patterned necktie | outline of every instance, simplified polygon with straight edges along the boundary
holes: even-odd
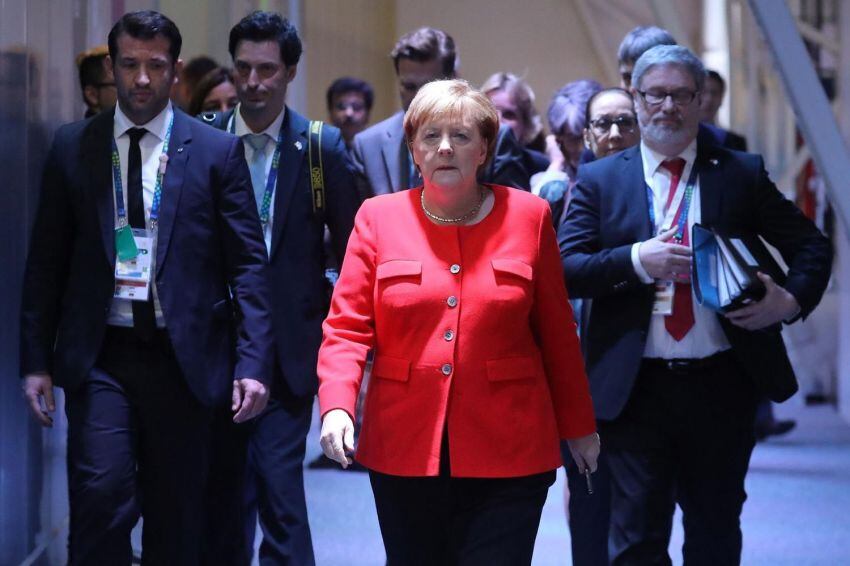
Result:
[[[691,282],[675,282],[674,296],[671,314],[665,317],[665,328],[674,340],[681,341],[695,324],[693,309]],[[661,166],[671,173],[670,186],[665,211],[671,206],[686,163],[682,157],[663,161]],[[677,226],[681,216],[684,212],[685,200],[683,197],[673,220],[673,225]],[[683,230],[680,245],[689,246],[689,234],[687,224]]]
[[[253,148],[253,154],[249,163],[249,168],[256,202],[259,211],[262,204],[265,190],[266,178],[266,171],[265,148],[270,138],[265,134],[246,134],[243,138],[248,145]]]
[[[148,131],[143,128],[131,128],[127,133],[130,139],[128,154],[127,187],[127,204],[129,223],[132,228],[145,229],[146,225],[143,196],[142,177],[142,161],[140,145],[140,140]],[[133,316],[133,324],[136,335],[144,341],[150,341],[153,337],[156,325],[153,301],[152,297],[147,301],[131,301]]]

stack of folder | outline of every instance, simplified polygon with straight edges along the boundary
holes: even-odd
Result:
[[[785,283],[785,274],[757,234],[751,233],[737,234],[723,233],[696,223],[692,229],[692,284],[696,298],[700,304],[719,312],[727,312],[760,300],[766,292],[766,288],[756,273],[761,272],[768,275],[780,286]]]

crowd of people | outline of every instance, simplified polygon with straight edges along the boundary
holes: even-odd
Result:
[[[713,124],[726,84],[665,30],[643,26],[630,31],[619,48],[619,87],[587,78],[568,82],[553,95],[543,124],[533,91],[521,76],[496,72],[478,89],[459,79],[454,39],[442,30],[424,27],[401,36],[390,54],[397,78],[402,110],[368,128],[375,92],[364,80],[342,76],[327,89],[327,123],[305,118],[286,105],[287,88],[297,75],[303,45],[293,24],[275,12],[252,12],[230,30],[228,67],[204,56],[182,64],[180,31],[170,19],[155,11],[126,13],[113,27],[106,43],[77,58],[86,119],[58,129],[47,161],[25,274],[21,322],[21,370],[25,398],[41,425],[53,424],[53,386],[65,388],[68,424],[69,564],[131,564],[130,531],[143,516],[143,564],[251,564],[257,520],[262,530],[260,564],[315,564],[303,479],[306,440],[317,395],[324,459],[316,464],[368,470],[388,565],[530,565],[543,506],[557,469],[563,466],[574,565],[666,564],[674,507],[683,509],[685,564],[739,564],[744,483],[757,432],[756,413],[792,395],[797,385],[778,330],[811,313],[825,289],[831,267],[831,243],[772,184],[758,155],[746,153],[746,139]],[[776,247],[789,268],[784,282],[759,273],[761,299],[718,313],[695,300],[691,284],[691,229],[695,224],[734,234],[757,234]],[[782,433],[789,425],[762,421],[763,430]]]

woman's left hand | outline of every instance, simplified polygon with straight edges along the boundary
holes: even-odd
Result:
[[[600,439],[598,433],[594,433],[578,438],[567,440],[570,451],[580,473],[584,473],[587,468],[591,473],[596,471],[597,467],[597,461],[600,451]]]

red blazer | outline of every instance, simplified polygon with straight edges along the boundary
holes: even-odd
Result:
[[[340,407],[353,415],[368,351],[374,348],[375,356],[356,459],[371,470],[402,476],[434,476],[438,474],[443,427],[448,427],[451,473],[455,477],[513,477],[540,473],[561,466],[558,438],[582,437],[595,431],[595,422],[575,325],[568,300],[548,204],[535,195],[494,185],[495,207],[483,221],[473,226],[442,226],[428,221],[420,207],[421,188],[368,199],[359,210],[327,317],[318,365],[320,413]]]

